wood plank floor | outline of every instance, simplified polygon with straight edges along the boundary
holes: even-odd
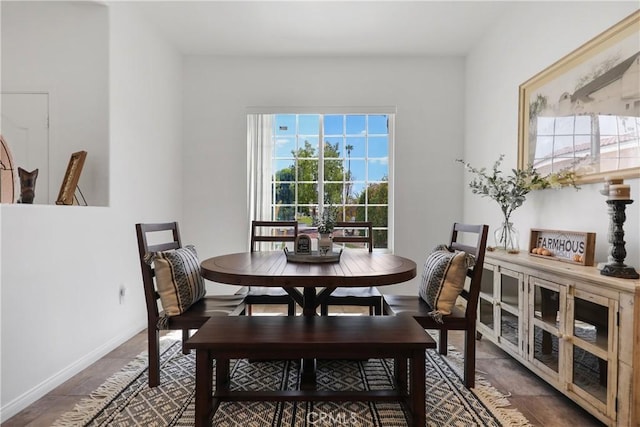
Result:
[[[604,425],[588,413],[534,375],[511,357],[487,340],[479,340],[477,344],[477,368],[501,393],[509,395],[510,402],[526,416],[534,426],[555,427],[563,427],[571,425],[584,427]],[[123,367],[133,358],[141,352],[146,350],[146,331],[138,334],[88,368],[72,378],[4,423],[2,427],[49,427],[63,413],[72,409],[77,402],[88,395],[108,378]],[[463,334],[450,331],[449,343],[459,349],[463,349]],[[254,306],[253,314],[274,314],[275,306]],[[361,312],[359,308],[337,307],[332,314],[352,314]]]

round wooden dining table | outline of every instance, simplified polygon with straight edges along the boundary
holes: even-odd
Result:
[[[408,281],[416,276],[416,265],[414,261],[394,254],[345,249],[342,253],[338,262],[322,263],[301,263],[289,261],[284,251],[270,251],[237,253],[208,258],[201,262],[201,273],[204,278],[219,283],[248,286],[282,287],[303,309],[303,316],[315,316],[319,305],[338,287],[384,286]],[[311,359],[302,360],[301,387],[314,387],[316,374],[315,360]]]
[[[252,286],[281,287],[286,290],[303,309],[303,315],[316,315],[316,308],[338,287],[384,286],[408,281],[416,276],[416,264],[412,260],[392,254],[345,249],[340,257],[339,262],[321,263],[301,263],[289,261],[283,251],[250,252],[229,254],[206,259],[201,262],[201,273],[203,277],[214,282],[237,285]],[[297,289],[302,287],[303,293]]]

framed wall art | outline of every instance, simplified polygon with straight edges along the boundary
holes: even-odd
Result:
[[[542,175],[568,168],[575,169],[579,182],[601,182],[605,176],[613,175],[625,178],[640,177],[640,11],[637,11],[547,68],[521,85],[519,89],[519,132],[518,167],[523,168],[532,164]]]
[[[74,196],[83,166],[87,155],[87,151],[80,151],[72,154],[64,177],[56,203],[58,205],[70,205],[74,204]]]

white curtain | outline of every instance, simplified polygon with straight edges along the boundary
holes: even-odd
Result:
[[[273,116],[269,114],[249,114],[247,117],[248,162],[248,172],[249,194],[248,206],[249,220],[271,220],[271,177],[272,173],[271,156],[273,142],[272,141],[272,130]]]

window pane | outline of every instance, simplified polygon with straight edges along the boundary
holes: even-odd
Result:
[[[295,181],[295,177],[294,160],[274,160],[272,164],[273,169],[274,173],[274,181]]]
[[[584,134],[589,135],[592,133],[591,124],[591,116],[586,115],[584,116],[577,116],[576,119],[576,128],[575,130],[577,134]]]
[[[298,193],[298,204],[317,204],[318,202],[317,185],[315,184],[301,183],[297,185]]]
[[[388,115],[370,115],[368,118],[368,134],[380,134],[384,135],[388,133],[387,120]]]
[[[324,151],[324,157],[327,158],[335,158],[340,157],[339,152],[340,154],[340,144],[339,142],[331,143],[329,141],[325,140]]]
[[[344,185],[340,183],[341,184],[333,183],[326,183],[324,187],[325,196],[324,197],[325,203],[336,205],[343,204],[343,191]]]
[[[345,208],[345,213],[344,220],[347,221],[356,221],[358,217],[358,206],[348,205]]]
[[[601,135],[618,135],[617,120],[617,116],[599,116],[598,119],[599,120],[600,132]]]
[[[330,156],[327,154],[334,154],[334,157],[342,157],[343,153],[343,146],[344,138],[340,136],[340,137],[324,137],[325,143],[325,148],[329,144],[332,148],[333,152],[328,153],[325,152],[325,158]]]
[[[318,135],[319,129],[319,115],[299,115],[299,126],[298,133],[302,135]]]
[[[345,143],[345,153],[347,157],[351,156],[352,157],[365,157],[366,153],[365,138],[363,137],[347,137]]]
[[[548,137],[538,136],[536,140],[535,155],[536,159],[543,159],[547,157],[551,156],[553,147],[553,137]]]
[[[382,183],[376,184],[369,184],[367,191],[367,202],[370,204],[388,204],[388,186],[386,182]]]
[[[347,203],[358,204],[365,204],[365,184],[361,182],[358,183],[349,183],[347,190]]]
[[[573,135],[569,135],[567,136],[557,136],[555,140],[554,147],[554,156],[559,156],[564,157],[568,156],[572,157],[573,149]]]
[[[318,181],[318,160],[298,159],[298,175],[297,177],[298,181]]]
[[[388,137],[368,137],[369,146],[368,157],[388,157]]]
[[[299,142],[298,152],[297,150],[296,156],[305,158],[314,157],[318,157],[318,144],[316,140],[316,145],[312,145],[308,140],[304,140]]]
[[[337,181],[342,182],[344,178],[344,171],[343,160],[324,160],[324,182]]]
[[[574,116],[570,116],[566,117],[556,117],[555,134],[558,135],[573,135],[574,131]]]
[[[537,119],[537,135],[541,136],[542,135],[553,135],[554,131],[555,122],[555,118],[551,117],[542,117],[538,116]]]
[[[345,217],[345,209],[344,205],[340,205],[336,206],[334,203],[334,206],[336,209],[337,220],[339,221],[343,221]]]
[[[295,208],[292,206],[276,206],[275,213],[276,220],[283,221],[288,221],[295,220]]]
[[[365,174],[366,165],[365,160],[359,160],[347,159],[346,164],[346,168],[347,176],[349,176],[351,181],[364,181],[366,178],[366,172]]]
[[[591,145],[591,135],[576,135],[574,143],[576,153],[582,152],[586,152],[587,155],[590,151]]]
[[[365,125],[366,121],[364,115],[346,115],[346,134],[351,135],[360,135],[360,134],[364,135],[366,126]]]
[[[343,123],[344,119],[344,115],[325,115],[324,118],[324,135],[343,135],[344,125]]]
[[[388,234],[387,230],[373,230],[374,249],[375,248],[387,248],[388,246]]]
[[[296,131],[295,115],[276,115],[274,122],[274,135],[295,135]]]
[[[279,183],[275,185],[275,200],[276,204],[291,204],[295,202],[295,184],[291,183]]]
[[[319,144],[319,138],[317,137],[304,136],[298,138],[298,146],[303,149],[306,157],[316,157]]]
[[[279,137],[275,138],[274,149],[274,157],[293,157],[295,154],[296,145],[295,144],[295,137]]]
[[[368,181],[380,181],[388,179],[388,164],[387,159],[374,159],[368,161]]]
[[[368,208],[368,214],[367,219],[372,222],[373,227],[388,227],[388,208],[385,206],[372,206]]]

